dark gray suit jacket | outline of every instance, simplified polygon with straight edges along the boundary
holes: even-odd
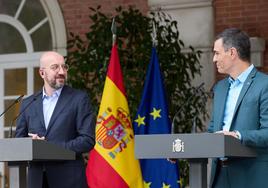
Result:
[[[82,155],[83,152],[89,152],[94,147],[95,141],[95,117],[88,97],[86,93],[78,90],[73,89],[67,86],[64,86],[58,100],[54,110],[47,129],[45,127],[43,112],[42,91],[23,100],[21,106],[21,111],[25,110],[17,120],[16,137],[27,137],[29,133],[34,133],[40,136],[44,136],[47,141],[65,148],[76,152],[76,160],[72,161],[42,162],[32,162],[29,164],[28,179],[28,188],[42,188],[43,173],[44,169],[46,172],[50,188],[82,188],[87,187],[85,172],[85,167]]]
[[[233,119],[231,124],[230,131],[237,130],[241,133],[242,139],[242,144],[255,148],[258,154],[257,158],[229,158],[230,163],[228,169],[229,179],[227,180],[233,188],[261,188],[267,186],[268,160],[268,76],[262,73],[258,72],[256,68],[254,68],[249,75],[244,84],[235,107]],[[215,132],[223,129],[222,127],[224,111],[228,90],[229,84],[227,78],[214,85],[214,97],[212,118],[208,128],[208,132]],[[218,159],[214,159],[212,163],[211,178],[211,187],[217,175],[217,167]]]

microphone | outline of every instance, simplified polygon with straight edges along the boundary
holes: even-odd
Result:
[[[195,87],[193,94],[182,104],[173,117],[171,127],[171,134],[174,134],[174,128],[175,120],[178,114],[182,111],[183,107],[189,103],[192,99],[200,90],[204,85],[206,83],[202,82],[196,89]],[[196,123],[194,118],[194,130],[196,126],[195,123]],[[193,127],[192,130],[193,132]]]
[[[21,113],[17,113],[19,114],[14,118],[13,119],[10,126],[9,133],[9,138],[10,138],[14,137],[11,135],[13,134],[12,131],[13,133],[12,128],[14,123],[17,119],[19,117],[27,110],[25,109],[28,109],[33,102],[37,100],[37,96],[38,96],[43,92],[39,92],[41,93],[36,94],[32,100],[19,112]]]
[[[24,95],[23,94],[21,95],[16,99],[15,100],[15,101],[8,106],[0,115],[0,117],[4,115],[11,107],[20,102]]]

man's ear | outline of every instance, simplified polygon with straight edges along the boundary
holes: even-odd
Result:
[[[39,73],[42,78],[44,75],[44,71],[43,70],[39,70]]]
[[[238,55],[237,49],[233,47],[231,48],[230,49],[230,55],[233,57],[237,57]]]

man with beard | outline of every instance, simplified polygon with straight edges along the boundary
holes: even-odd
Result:
[[[83,152],[88,152],[94,147],[95,141],[95,117],[88,97],[86,93],[72,88],[65,85],[67,77],[68,65],[65,64],[63,56],[55,52],[50,51],[43,54],[40,59],[40,75],[44,81],[44,87],[38,92],[23,100],[21,105],[20,112],[22,112],[17,121],[16,137],[32,137],[32,139],[40,139],[76,152],[76,160],[71,161],[43,162],[30,162],[28,168],[28,187],[31,188],[79,188],[87,188],[85,172],[85,167],[82,155]]]

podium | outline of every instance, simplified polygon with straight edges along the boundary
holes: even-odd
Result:
[[[195,134],[165,134],[143,135],[135,135],[135,154],[138,159],[174,158],[177,159],[186,159],[189,161],[190,167],[189,171],[190,175],[189,183],[191,188],[207,188],[207,166],[208,158],[215,158],[226,157],[230,158],[235,157],[256,157],[257,154],[253,148],[247,147],[241,144],[239,140],[233,137],[215,133],[199,133]]]
[[[0,139],[0,162],[8,162],[10,178],[10,188],[27,188],[26,175],[26,170],[27,162],[32,161],[40,161],[71,160],[75,160],[75,152],[68,150],[52,144],[46,141],[42,140],[33,140],[30,138],[10,138],[6,139]]]

